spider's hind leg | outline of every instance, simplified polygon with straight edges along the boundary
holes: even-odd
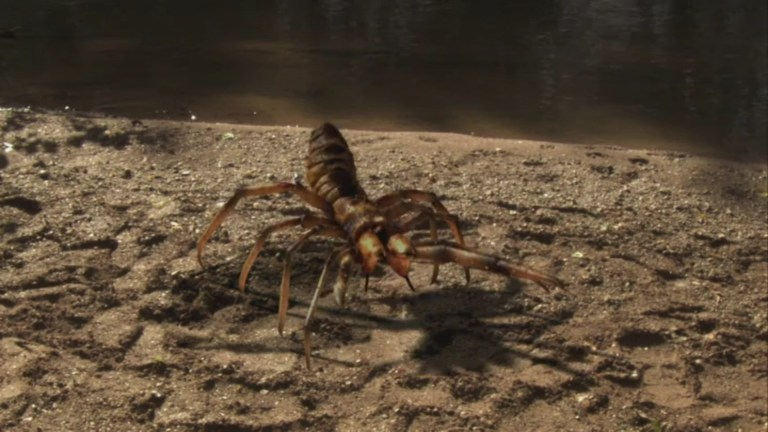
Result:
[[[240,200],[245,197],[266,195],[271,194],[289,192],[295,194],[308,204],[323,211],[327,215],[332,214],[332,209],[330,205],[318,195],[301,185],[293,183],[278,183],[270,185],[253,187],[239,188],[216,215],[206,230],[200,238],[197,247],[197,259],[202,268],[202,255],[206,245],[215,231],[232,211]]]

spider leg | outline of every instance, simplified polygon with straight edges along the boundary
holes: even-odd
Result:
[[[216,215],[206,230],[200,238],[197,247],[197,258],[202,268],[202,253],[207,243],[215,231],[234,208],[239,201],[245,197],[266,195],[271,194],[288,192],[296,194],[304,201],[311,206],[320,209],[327,215],[333,215],[332,207],[322,198],[302,185],[291,183],[276,183],[271,185],[252,187],[239,188]]]
[[[326,261],[310,304],[306,317],[304,327],[304,338],[303,342],[306,366],[309,370],[311,366],[310,360],[311,352],[311,334],[309,325],[316,309],[318,299],[327,278],[329,268],[337,261],[351,255],[351,249],[345,246],[336,250],[330,255]],[[344,278],[342,283],[346,285],[346,276],[342,276],[345,270],[340,269],[339,279]]]
[[[411,230],[425,220],[428,220],[430,225],[430,233],[432,242],[436,243],[438,238],[436,224],[433,214],[426,212],[421,212],[410,219],[398,225],[397,227],[400,232],[406,232]],[[433,271],[431,279],[432,284],[436,283],[438,279],[439,268],[439,264],[435,263],[433,266]]]
[[[416,194],[415,196],[424,200],[435,199],[433,205],[437,211],[434,210],[430,207],[414,202],[405,201],[395,202],[387,207],[386,214],[388,220],[392,220],[409,212],[414,211],[418,211],[417,215],[401,224],[399,226],[402,232],[408,231],[426,219],[430,222],[431,237],[433,242],[437,242],[437,237],[435,223],[435,219],[442,219],[449,227],[455,240],[461,247],[465,246],[462,233],[458,226],[458,218],[447,211],[434,194],[428,192],[416,191],[400,191],[404,194],[411,193]],[[434,265],[431,283],[436,283],[440,266]],[[470,282],[470,272],[468,268],[465,268],[465,276],[467,284]],[[386,205],[390,201],[384,201]],[[385,196],[379,200],[389,197]]]
[[[417,190],[401,190],[383,196],[375,201],[375,205],[379,208],[387,209],[399,203],[406,203],[410,201],[413,204],[417,204],[426,203],[431,205],[438,216],[442,218],[449,226],[458,244],[463,245],[463,236],[461,231],[458,227],[458,218],[454,215],[448,212],[446,208],[439,199],[435,193]],[[419,206],[423,209],[427,207]]]
[[[273,233],[299,226],[306,228],[324,227],[329,229],[325,235],[340,238],[344,238],[344,234],[339,228],[335,233],[330,229],[336,226],[335,222],[325,218],[311,215],[305,215],[305,216],[289,219],[279,222],[264,229],[259,236],[242,267],[238,284],[239,291],[244,291],[248,274],[259,254],[269,236]]]
[[[344,307],[348,280],[354,263],[354,256],[351,249],[349,249],[342,253],[339,264],[339,270],[336,281],[333,288],[334,297],[336,302],[339,306]]]
[[[534,282],[549,292],[551,286],[564,289],[564,283],[556,277],[513,264],[499,257],[482,253],[458,246],[421,244],[413,246],[414,258],[432,263],[447,263],[452,262],[467,268],[473,268],[504,275],[512,278],[529,280]]]
[[[322,227],[316,226],[306,232],[295,242],[290,246],[286,252],[284,263],[279,297],[278,316],[278,332],[282,335],[286,319],[290,293],[291,263],[292,254],[299,250],[308,239],[316,235],[322,235],[334,237],[344,236],[342,231],[336,227]]]

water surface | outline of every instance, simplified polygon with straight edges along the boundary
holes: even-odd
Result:
[[[487,136],[665,148],[745,158],[766,154],[766,2],[758,1],[711,2],[626,0],[518,1],[365,1],[317,0],[212,2],[167,0],[104,1],[0,0],[0,30],[12,30],[13,39],[0,39],[0,104],[72,109],[138,117],[191,118],[208,121],[311,126],[328,119],[345,128],[451,131]]]

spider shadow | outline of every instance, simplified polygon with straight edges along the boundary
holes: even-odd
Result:
[[[383,304],[392,310],[405,309],[406,318],[393,318],[391,314],[383,315],[360,310],[356,307],[345,309],[326,306],[320,308],[321,314],[333,320],[340,320],[353,329],[391,333],[379,339],[389,340],[396,338],[398,332],[417,330],[422,334],[417,343],[408,351],[406,358],[418,361],[423,372],[438,373],[450,373],[457,370],[485,371],[492,365],[515,369],[521,369],[537,363],[542,363],[568,373],[579,373],[560,360],[559,347],[550,347],[547,351],[554,354],[547,356],[530,353],[539,347],[538,338],[548,332],[550,328],[567,320],[569,314],[554,316],[530,312],[527,303],[548,301],[524,293],[523,286],[526,290],[537,289],[509,279],[502,290],[485,290],[474,284],[466,285],[452,284],[421,290],[413,294],[405,290],[389,296],[359,299],[356,303]]]
[[[494,365],[518,370],[536,363],[542,363],[570,373],[578,373],[560,360],[558,353],[547,357],[531,354],[538,346],[536,340],[554,326],[560,324],[570,316],[539,314],[530,311],[532,304],[549,302],[552,297],[537,298],[537,287],[514,280],[507,280],[501,289],[492,290],[482,289],[483,283],[434,285],[421,287],[414,293],[386,278],[371,278],[371,291],[353,296],[345,308],[337,307],[331,296],[321,298],[313,323],[313,347],[318,350],[313,357],[323,363],[334,363],[353,367],[354,363],[334,358],[332,349],[396,339],[400,333],[418,331],[422,336],[395,362],[372,362],[374,367],[385,367],[394,363],[416,360],[424,372],[449,373],[456,370],[483,371]],[[204,321],[227,308],[248,309],[246,315],[235,317],[240,328],[265,319],[276,319],[280,273],[280,259],[259,259],[254,267],[246,294],[234,289],[240,260],[235,259],[188,275],[178,282],[173,290],[180,296],[181,306],[189,304],[189,311],[177,314],[178,317],[194,317],[193,321]],[[232,341],[200,345],[198,349],[223,349],[241,353],[292,352],[303,356],[300,328],[293,328],[292,322],[303,320],[324,259],[320,253],[311,253],[296,259],[293,275],[286,342],[273,346],[269,343],[254,342],[242,343]],[[381,337],[373,338],[374,331],[382,333]],[[548,352],[558,351],[559,347],[551,347]],[[396,287],[388,292],[385,286]],[[383,347],[372,347],[372,352]]]

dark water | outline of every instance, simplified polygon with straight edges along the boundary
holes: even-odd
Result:
[[[140,117],[187,118],[194,114],[198,120],[312,126],[327,118],[346,128],[454,131],[489,136],[666,148],[737,157],[763,157],[766,152],[766,1],[635,0],[443,1],[372,0],[368,1],[161,1],[0,0],[0,31],[13,30],[14,39],[0,39],[0,105],[27,105],[58,109],[64,108]]]

